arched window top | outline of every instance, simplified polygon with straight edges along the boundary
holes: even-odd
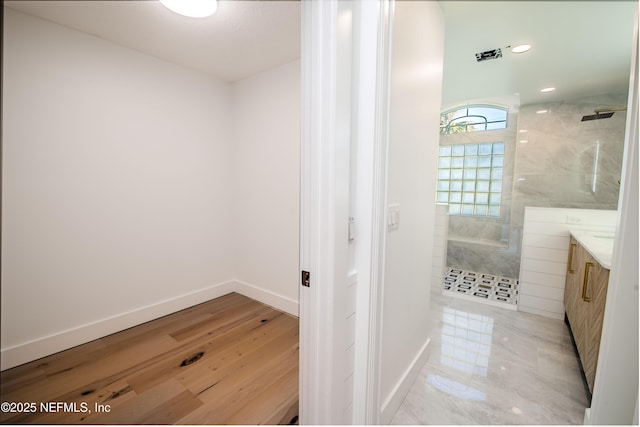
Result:
[[[464,133],[468,132],[504,129],[507,127],[507,118],[508,108],[494,105],[468,105],[470,106],[458,107],[446,111],[441,114],[440,127],[440,134]]]

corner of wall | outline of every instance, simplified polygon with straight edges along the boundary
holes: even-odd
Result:
[[[244,293],[237,290],[238,286],[235,281],[227,281],[216,285],[143,307],[71,329],[23,343],[0,351],[1,359],[0,370],[10,369],[17,366],[88,342],[158,318],[222,296],[233,292]]]
[[[188,308],[225,295],[235,292],[299,318],[298,302],[283,296],[237,280],[230,280],[193,292],[143,307],[71,329],[0,350],[1,361],[0,370],[6,370],[38,359],[141,324]]]
[[[272,306],[276,309],[287,313],[295,317],[299,317],[299,306],[298,301],[270,291],[254,285],[249,284],[243,281],[235,280],[232,285],[235,292],[258,301],[264,304]]]

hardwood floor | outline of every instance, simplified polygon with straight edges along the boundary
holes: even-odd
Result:
[[[298,422],[298,319],[238,294],[233,293],[217,299],[0,373],[0,401],[9,403],[16,412],[6,412],[5,403],[0,416],[1,423],[76,424],[286,424]]]

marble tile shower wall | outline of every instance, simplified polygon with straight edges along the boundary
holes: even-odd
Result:
[[[593,115],[596,108],[626,106],[628,96],[622,95],[587,98],[569,103],[529,105],[520,108],[519,141],[517,148],[516,168],[512,214],[515,228],[522,227],[525,206],[575,208],[598,209],[617,209],[617,205],[622,162],[626,117],[626,111],[615,112],[611,118],[580,122],[584,115]],[[541,110],[549,110],[544,114],[535,113]]]
[[[582,116],[593,115],[596,108],[627,106],[627,94],[619,94],[585,98],[570,102],[529,105],[520,108],[519,128],[513,189],[511,237],[520,249],[525,206],[614,210],[617,206],[622,163],[626,118],[626,111],[615,112],[611,118],[586,121],[581,121]],[[540,110],[548,110],[540,115]],[[520,257],[518,252],[518,266]]]
[[[498,219],[450,216],[447,266],[519,279],[522,234],[525,206],[597,209],[616,209],[619,189],[625,129],[626,111],[617,112],[610,118],[581,122],[584,115],[593,115],[596,108],[626,106],[627,94],[620,94],[584,98],[572,101],[521,106],[516,119],[509,116],[510,124],[518,124],[503,131],[479,132],[464,135],[466,141],[460,141],[461,135],[442,135],[440,144],[505,141],[505,173],[503,185],[502,217]],[[539,110],[547,110],[546,114],[538,114]]]

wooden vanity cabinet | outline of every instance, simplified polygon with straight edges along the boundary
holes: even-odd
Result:
[[[600,342],[609,275],[609,270],[601,265],[571,236],[567,269],[564,299],[565,311],[576,345],[589,390],[593,392]]]

